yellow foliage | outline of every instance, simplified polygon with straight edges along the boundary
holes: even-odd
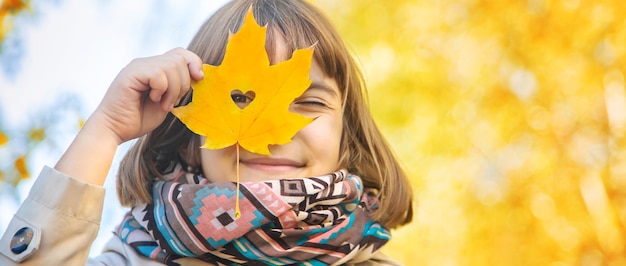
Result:
[[[626,94],[624,76],[626,69],[626,22],[623,18],[626,2],[617,0],[593,1],[470,1],[460,0],[432,1],[318,0],[313,2],[327,13],[362,63],[369,87],[372,111],[411,177],[417,197],[416,217],[411,225],[396,231],[385,253],[408,265],[608,265],[626,265]]]
[[[14,166],[18,173],[20,177],[18,181],[17,179],[16,182],[22,181],[21,180],[21,179],[25,179],[30,177],[30,172],[29,172],[27,167],[26,160],[27,156],[25,155],[24,155],[17,158],[14,163]]]
[[[14,15],[25,10],[29,8],[29,0],[2,0],[2,2],[0,5],[0,42],[1,44],[7,32],[11,30],[11,20]]]
[[[30,130],[29,135],[29,139],[36,142],[40,142],[44,140],[46,136],[44,128],[34,128]]]
[[[0,146],[7,144],[9,140],[8,136],[5,133],[1,132],[0,133]]]

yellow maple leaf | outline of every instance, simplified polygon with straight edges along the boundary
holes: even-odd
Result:
[[[239,31],[229,37],[224,58],[220,66],[203,64],[205,79],[192,83],[193,91],[192,100],[188,105],[175,108],[172,112],[193,132],[206,137],[206,141],[202,148],[219,149],[238,144],[247,151],[270,156],[268,145],[279,145],[288,143],[297,132],[313,120],[296,113],[289,112],[289,105],[310,86],[309,73],[313,51],[312,47],[296,50],[290,59],[271,66],[265,49],[266,27],[259,26],[255,21],[251,11],[249,11]],[[234,90],[243,93],[251,92],[256,96],[243,110],[233,101],[231,94]]]

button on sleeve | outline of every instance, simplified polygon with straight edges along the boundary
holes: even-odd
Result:
[[[38,228],[16,216],[12,220],[0,241],[0,252],[15,262],[19,262],[23,261],[33,254],[38,249],[41,237],[41,232]]]

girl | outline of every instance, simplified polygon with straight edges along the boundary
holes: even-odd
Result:
[[[409,182],[375,124],[368,110],[361,75],[337,33],[324,16],[307,2],[296,0],[237,0],[224,5],[201,27],[187,50],[179,48],[159,56],[134,60],[119,73],[99,105],[54,168],[45,168],[0,241],[0,264],[127,265],[161,265],[304,264],[314,265],[339,264],[396,264],[377,251],[389,238],[389,230],[410,222],[412,217],[412,194]],[[176,106],[191,102],[190,81],[203,79],[202,64],[219,65],[223,58],[229,32],[237,32],[250,7],[258,24],[267,26],[266,49],[272,65],[287,60],[296,48],[315,47],[310,73],[311,87],[291,103],[290,111],[317,118],[298,132],[289,144],[269,146],[272,156],[262,156],[242,150],[238,163],[235,146],[218,150],[199,149],[204,139],[188,130],[170,111]],[[104,194],[101,187],[119,144],[140,137],[121,162],[117,184],[119,200],[131,208],[100,256],[87,260],[89,248],[98,231]],[[233,99],[242,109],[254,98],[246,94],[234,94]],[[234,217],[235,196],[240,198],[241,218]],[[237,164],[241,180],[239,192],[235,192]]]

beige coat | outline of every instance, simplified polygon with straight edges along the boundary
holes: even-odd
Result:
[[[105,192],[104,188],[84,183],[46,166],[33,186],[28,196],[17,211],[0,240],[0,265],[155,265],[164,265],[140,256],[129,246],[122,242],[120,238],[114,235],[107,243],[100,256],[88,258],[90,248],[98,232],[102,213]],[[399,265],[380,253],[376,257],[360,265]],[[208,265],[207,263],[191,258],[185,258],[175,261],[183,265]]]

